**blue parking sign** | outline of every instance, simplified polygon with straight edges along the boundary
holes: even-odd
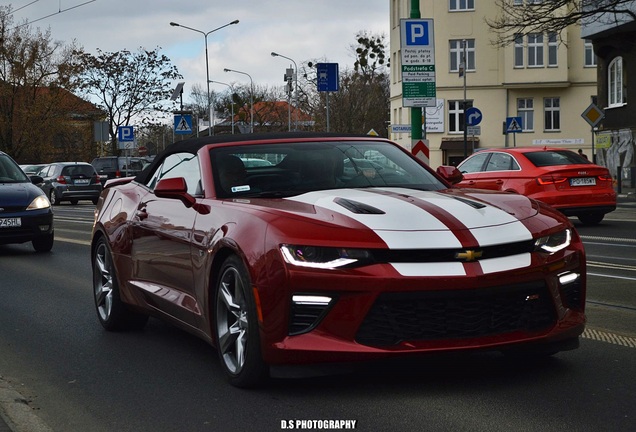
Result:
[[[118,140],[121,142],[134,142],[134,131],[133,126],[119,126],[118,129]]]
[[[317,91],[322,92],[334,92],[339,90],[339,78],[338,63],[316,63],[317,75]]]

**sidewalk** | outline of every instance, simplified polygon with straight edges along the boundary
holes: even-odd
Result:
[[[52,432],[52,429],[45,424],[35,413],[32,408],[28,404],[23,396],[17,391],[6,381],[0,375],[0,432]]]

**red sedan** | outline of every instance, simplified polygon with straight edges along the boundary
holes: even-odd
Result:
[[[456,185],[460,187],[487,189],[518,193],[544,202],[559,210],[568,216],[576,216],[584,224],[597,224],[603,220],[605,214],[614,211],[616,207],[616,194],[613,187],[613,180],[607,168],[592,163],[582,156],[569,150],[564,149],[540,147],[524,148],[520,147],[483,150],[472,155],[458,166],[463,175],[463,180]]]
[[[98,204],[92,238],[93,288],[98,319],[107,331],[141,329],[150,315],[164,319],[216,345],[221,365],[231,384],[244,388],[261,382],[273,366],[359,361],[431,352],[489,350],[544,356],[576,348],[585,324],[586,264],[583,245],[571,223],[562,213],[521,195],[451,188],[449,181],[459,172],[446,171],[443,179],[397,144],[381,138],[291,133],[287,134],[203,137],[173,144],[137,177],[107,182]],[[251,163],[257,158],[268,163]]]

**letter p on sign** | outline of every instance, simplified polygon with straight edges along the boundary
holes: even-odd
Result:
[[[407,36],[406,45],[429,45],[429,41],[428,22],[406,22],[406,32]]]

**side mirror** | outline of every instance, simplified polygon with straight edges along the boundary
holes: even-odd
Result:
[[[189,208],[193,206],[196,202],[195,198],[187,192],[187,184],[184,178],[180,177],[176,178],[168,178],[159,181],[154,190],[155,195],[160,198],[175,199],[182,201],[185,206]]]
[[[38,175],[33,175],[29,177],[32,183],[36,185],[39,184],[43,183],[44,181],[43,177],[42,177]]]
[[[454,166],[439,166],[436,171],[438,175],[439,175],[445,180],[452,185],[459,183],[463,180],[463,174]]]

